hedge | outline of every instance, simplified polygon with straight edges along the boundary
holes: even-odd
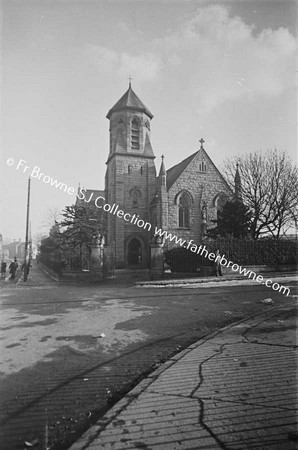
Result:
[[[275,240],[271,239],[253,240],[230,238],[218,238],[215,240],[207,242],[206,247],[213,251],[219,250],[221,255],[224,254],[227,259],[238,264],[255,265],[294,265],[298,263],[298,242],[287,240]]]
[[[226,259],[235,263],[245,265],[298,265],[298,243],[295,241],[264,239],[265,240],[252,240],[232,238],[218,238],[214,240],[208,239],[199,245],[205,246],[209,253],[215,253],[218,249],[220,254],[225,256]],[[176,247],[165,252],[165,262],[170,266],[172,271],[179,272],[195,272],[201,267],[209,266],[213,264],[206,256],[200,256],[193,252],[182,247]]]

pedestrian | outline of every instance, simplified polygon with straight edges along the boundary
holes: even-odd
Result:
[[[17,268],[17,263],[14,262],[16,261],[12,261],[9,267],[10,275],[11,273],[10,279],[15,279],[16,272]]]
[[[223,276],[222,270],[220,262],[221,256],[219,250],[217,250],[215,256],[214,268],[214,272],[215,276]]]
[[[6,271],[7,265],[5,261],[2,261],[1,264],[1,277],[5,279],[6,275]]]
[[[29,261],[28,263],[24,262],[21,267],[21,270],[24,271],[24,274],[28,275],[30,270],[30,266],[31,268],[32,266]]]

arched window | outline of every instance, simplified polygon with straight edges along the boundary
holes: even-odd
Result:
[[[218,197],[217,204],[217,208],[218,210],[222,210],[222,209],[227,201],[227,196],[223,195],[221,195]]]
[[[178,202],[179,220],[179,227],[185,228],[189,228],[190,220],[189,221],[190,215],[190,200],[189,196],[185,193],[182,193],[179,198]]]
[[[135,207],[139,206],[138,205],[138,194],[135,190],[132,194],[132,205]]]
[[[204,162],[200,162],[199,165],[199,171],[202,172],[206,172],[207,170],[207,166],[205,162],[203,161]]]
[[[140,200],[142,196],[141,192],[138,188],[134,188],[130,190],[130,195],[132,199],[132,206],[134,207],[138,207],[139,205],[139,200]]]
[[[131,148],[134,150],[139,150],[139,124],[137,119],[133,119],[132,123],[131,124]]]
[[[217,217],[218,219],[218,215],[219,211],[221,211],[226,202],[227,202],[228,198],[226,194],[224,193],[221,193],[217,194],[213,201],[214,206],[216,207],[216,211]]]

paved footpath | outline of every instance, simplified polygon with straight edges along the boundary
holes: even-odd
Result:
[[[206,338],[195,343],[160,367],[130,392],[93,426],[72,446],[70,450],[121,449],[171,450],[182,449],[230,449],[289,450],[298,448],[296,372],[297,348],[295,329],[294,298],[287,308],[269,306],[266,312],[213,333]]]

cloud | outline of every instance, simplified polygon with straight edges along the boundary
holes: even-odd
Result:
[[[92,62],[100,72],[115,73],[122,77],[126,77],[130,74],[138,80],[138,82],[149,81],[154,81],[158,79],[162,72],[162,62],[159,57],[159,56],[150,52],[146,52],[140,55],[136,55],[126,52],[117,52],[102,46],[89,45],[86,50],[87,55]]]
[[[281,94],[294,83],[296,40],[286,28],[280,28],[276,30],[265,29],[257,34],[253,24],[248,26],[240,17],[231,16],[229,9],[223,5],[211,5],[197,9],[191,17],[186,17],[174,32],[165,32],[163,37],[145,40],[140,35],[134,43],[135,50],[118,52],[111,48],[88,45],[87,55],[99,71],[126,77],[130,74],[140,82],[163,82],[173,87],[172,95],[179,96],[183,91],[183,100],[189,101],[192,110],[207,113],[232,100],[252,100],[265,97],[270,98]]]
[[[167,76],[172,77],[174,73],[179,80],[183,79],[192,91],[193,98],[196,102],[198,110],[210,111],[227,101],[242,98],[252,99],[257,96],[265,96],[270,97],[279,95],[289,86],[294,83],[294,56],[296,48],[295,38],[284,28],[264,30],[258,34],[254,33],[254,26],[245,24],[240,17],[230,17],[228,8],[221,5],[213,5],[198,9],[193,17],[185,21],[180,29],[162,39],[155,40],[155,50],[167,63]]]

